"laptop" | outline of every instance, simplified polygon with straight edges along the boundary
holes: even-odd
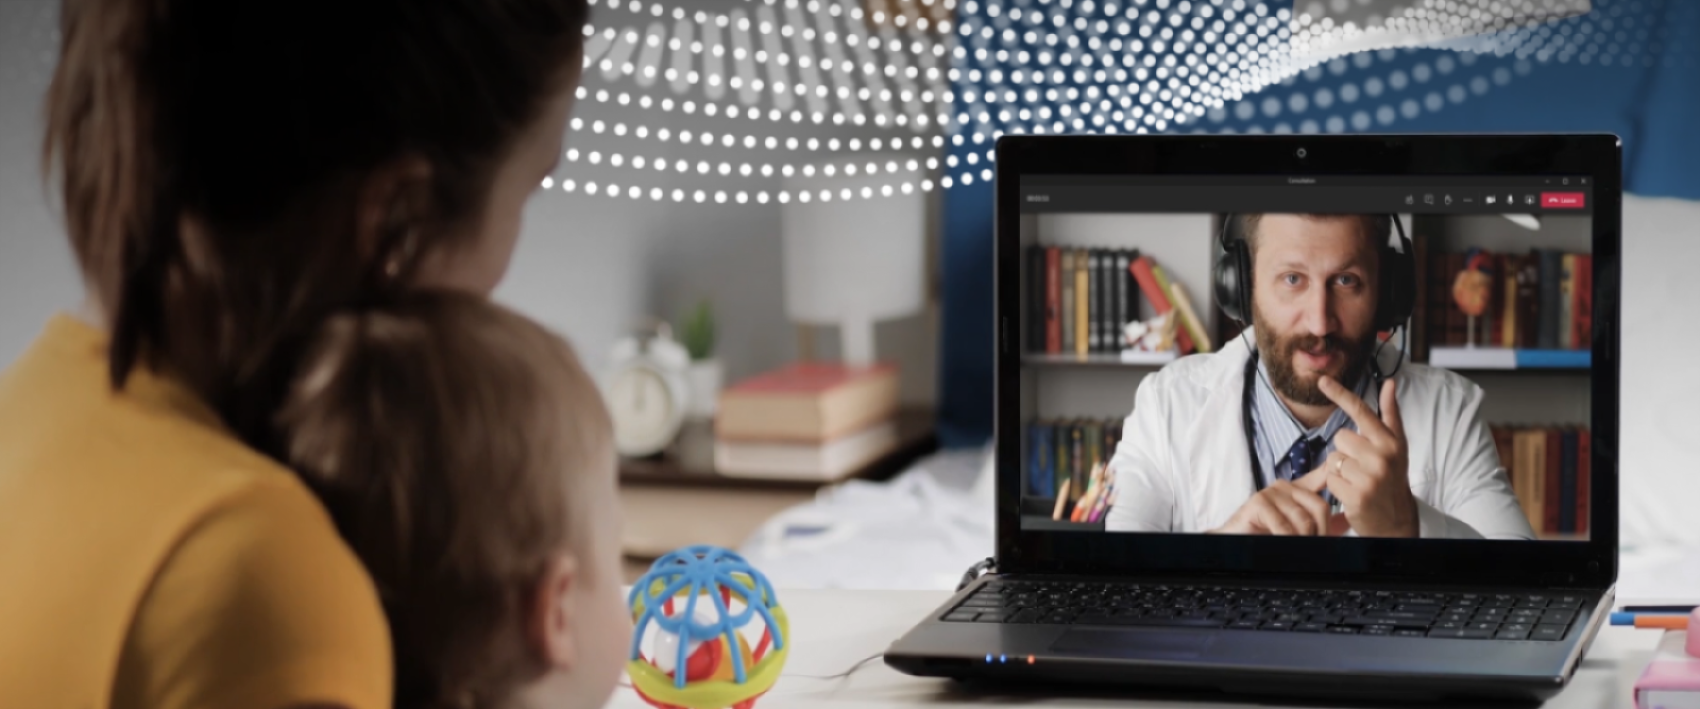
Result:
[[[1547,698],[1564,688],[1613,602],[1617,547],[1621,142],[1613,135],[1003,136],[996,145],[995,242],[997,539],[994,564],[892,645],[883,660],[908,674],[969,679],[1174,686],[1253,694],[1446,700],[1464,697]]]

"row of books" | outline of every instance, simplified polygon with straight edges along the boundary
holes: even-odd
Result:
[[[1532,249],[1527,254],[1481,252],[1429,254],[1427,268],[1427,321],[1424,326],[1431,346],[1459,346],[1468,345],[1522,349],[1587,349],[1591,347],[1592,316],[1592,255],[1583,253],[1568,253],[1553,249]],[[1468,316],[1454,302],[1454,281],[1475,254],[1484,260],[1489,281],[1489,300],[1484,313],[1476,319],[1474,340],[1470,337]]]
[[[1055,499],[1058,503],[1058,509],[1067,519],[1083,497],[1095,491],[1093,472],[1096,467],[1109,461],[1122,437],[1123,418],[1076,418],[1072,419],[1040,419],[1025,424],[1028,458],[1025,466],[1024,493],[1028,498]]]
[[[1591,446],[1589,428],[1578,426],[1526,426],[1492,425],[1490,429],[1502,465],[1508,472],[1513,489],[1521,506],[1538,534],[1584,535],[1588,533]]]
[[[736,477],[818,481],[837,481],[894,450],[900,444],[896,423],[899,405],[897,369],[887,364],[861,368],[834,363],[802,362],[746,379],[720,393],[715,422],[715,468],[721,474]]]
[[[1033,245],[1025,249],[1023,267],[1028,286],[1024,295],[1026,330],[1024,348],[1031,353],[1084,355],[1119,352],[1128,346],[1123,335],[1123,326],[1140,318],[1138,303],[1142,294],[1158,316],[1177,310],[1181,321],[1175,337],[1180,354],[1211,351],[1211,340],[1185,291],[1150,257],[1134,249],[1065,247]]]

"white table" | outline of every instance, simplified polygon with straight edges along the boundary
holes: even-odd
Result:
[[[820,679],[844,672],[861,660],[881,652],[928,613],[944,603],[951,593],[923,591],[778,590],[778,594],[790,618],[794,645],[780,681],[757,705],[757,709],[783,709],[791,707],[873,708],[916,707],[955,707],[1012,705],[1058,707],[1184,707],[1188,708],[1272,706],[1258,701],[1225,699],[1220,695],[1175,693],[1136,689],[1083,691],[1062,686],[1049,689],[969,693],[955,688],[949,680],[911,677],[894,671],[877,658],[843,679]],[[1610,709],[1633,706],[1631,689],[1658,641],[1660,632],[1608,626],[1602,629],[1568,688],[1544,706],[1554,709]],[[620,687],[607,707],[611,709],[650,709],[629,687]]]

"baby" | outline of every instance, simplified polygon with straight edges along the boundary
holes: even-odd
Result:
[[[315,489],[374,580],[392,631],[398,708],[598,707],[606,701],[620,674],[631,623],[620,592],[619,526],[610,420],[598,391],[568,344],[529,319],[477,296],[426,291],[330,319],[316,335],[278,421],[290,464]]]

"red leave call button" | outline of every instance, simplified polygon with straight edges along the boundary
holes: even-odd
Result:
[[[1541,197],[1541,205],[1545,208],[1581,208],[1585,207],[1584,192],[1542,192]]]

